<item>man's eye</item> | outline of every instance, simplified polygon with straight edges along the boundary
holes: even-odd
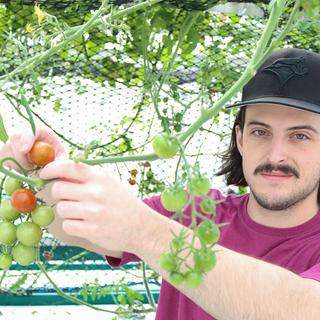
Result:
[[[258,136],[262,136],[266,134],[267,133],[263,130],[259,129],[258,130],[254,130],[252,133],[253,135]]]
[[[300,134],[295,134],[296,139],[299,140],[307,140],[308,138],[305,134],[301,134],[299,133]]]

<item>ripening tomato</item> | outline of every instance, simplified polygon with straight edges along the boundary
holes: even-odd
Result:
[[[28,157],[29,161],[37,166],[42,167],[55,160],[55,151],[52,145],[48,143],[41,141],[36,141],[33,146],[28,155]]]
[[[1,255],[0,253],[0,269],[4,270],[8,270],[11,267],[13,259],[12,256],[6,253],[2,253]]]
[[[50,261],[53,257],[53,253],[48,251],[44,251],[42,255],[46,260]]]
[[[18,243],[17,245],[13,247],[12,252],[13,259],[14,259],[19,265],[26,266],[32,263],[36,258],[36,250],[34,247],[26,246],[21,243]]]
[[[129,178],[128,181],[129,184],[133,186],[133,185],[137,185],[135,184],[137,183],[135,179],[131,178]]]
[[[4,185],[4,189],[7,194],[10,195],[15,191],[22,188],[22,182],[12,177],[8,177],[5,181]]]
[[[11,202],[10,200],[6,199],[5,199],[1,201],[0,210],[0,216],[3,220],[12,221],[16,220],[19,217],[20,213],[18,212],[12,207]]]
[[[170,188],[166,188],[162,193],[160,199],[163,206],[166,210],[174,212],[182,210],[186,205],[188,201],[187,193],[186,192],[183,188],[178,186],[175,186]]]
[[[17,227],[17,231],[16,234],[17,238],[23,245],[28,246],[33,246],[39,243],[42,237],[42,231],[40,227],[36,224],[32,222],[24,222]]]
[[[169,136],[165,133],[156,136],[153,140],[152,144],[154,152],[159,158],[163,159],[167,159],[171,158],[175,156],[179,150],[179,145],[178,141],[174,138]]]
[[[11,196],[11,203],[12,207],[18,211],[18,212],[25,213],[31,212],[36,206],[37,201],[35,196],[31,189],[17,189]]]
[[[55,217],[54,210],[49,206],[43,205],[39,205],[41,206],[38,206],[32,211],[31,216],[33,222],[41,227],[45,227],[51,224],[53,221]]]

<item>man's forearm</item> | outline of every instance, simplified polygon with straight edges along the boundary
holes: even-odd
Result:
[[[212,316],[220,320],[276,319],[281,320],[320,320],[320,284],[311,280],[306,280],[283,268],[271,264],[233,251],[216,245],[218,263],[215,268],[206,275],[204,283],[197,289],[188,288],[185,284],[178,286],[179,290]],[[144,230],[141,234],[141,238],[136,242],[141,244],[136,249],[135,253],[159,273],[164,279],[168,280],[168,273],[161,270],[158,262],[161,253],[169,249],[173,230],[176,234],[185,227],[154,212],[149,212],[145,219]]]

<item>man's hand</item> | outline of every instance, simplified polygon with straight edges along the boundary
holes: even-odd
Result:
[[[83,238],[100,247],[113,251],[125,251],[134,253],[137,246],[137,239],[136,232],[143,227],[144,222],[143,218],[149,209],[143,202],[138,199],[121,183],[113,177],[100,169],[82,163],[78,163],[68,160],[57,160],[47,165],[40,173],[40,178],[45,179],[58,179],[52,184],[51,195],[56,204],[56,213],[62,222],[62,228],[68,235]]]
[[[59,140],[58,136],[54,132],[48,128],[42,127],[37,130],[35,136],[30,130],[18,131],[11,135],[7,143],[1,147],[0,152],[0,158],[13,157],[22,164],[21,165],[27,169],[31,169],[35,166],[31,163],[30,163],[27,156],[33,145],[36,141],[41,141],[46,142],[52,145],[55,151],[55,157],[58,158],[62,157],[66,157],[65,151],[63,146]],[[19,171],[18,167],[12,162],[8,161],[4,164],[12,169]]]

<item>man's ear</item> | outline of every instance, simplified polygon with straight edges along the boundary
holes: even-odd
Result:
[[[235,129],[236,129],[236,141],[238,150],[242,157],[243,144],[243,140],[242,131],[239,125],[237,125]]]

